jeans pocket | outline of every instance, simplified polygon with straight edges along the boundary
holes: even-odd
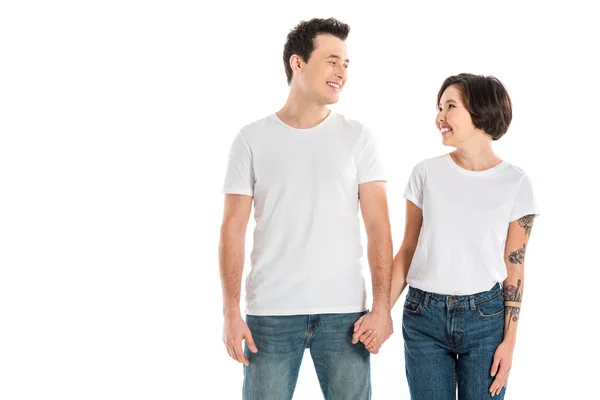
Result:
[[[419,302],[414,301],[407,298],[405,301],[404,306],[404,311],[412,314],[416,314],[420,313],[420,311],[421,303]]]
[[[496,318],[500,317],[504,315],[504,303],[503,298],[500,294],[491,298],[492,299],[485,300],[477,304],[477,314],[482,318]]]

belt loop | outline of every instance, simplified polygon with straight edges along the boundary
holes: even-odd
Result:
[[[424,307],[428,307],[430,298],[431,297],[431,293],[427,292],[425,294],[425,298],[423,303]]]
[[[472,295],[469,296],[470,304],[470,309],[474,311],[475,309],[476,311],[475,301],[475,297]]]

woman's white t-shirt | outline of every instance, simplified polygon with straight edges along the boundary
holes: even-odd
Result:
[[[504,254],[509,223],[527,215],[539,215],[539,210],[535,200],[532,185],[527,175],[520,169],[505,161],[490,169],[483,171],[469,171],[457,165],[448,154],[422,161],[414,167],[405,191],[405,198],[423,210],[423,221],[417,247],[407,277],[407,283],[411,286],[430,292],[451,295],[467,295],[490,290],[495,283],[504,281],[507,275]]]

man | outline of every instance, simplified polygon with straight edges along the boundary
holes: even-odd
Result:
[[[392,258],[392,245],[383,171],[372,134],[361,124],[329,110],[326,105],[336,103],[347,80],[348,57],[345,43],[349,30],[349,26],[332,18],[303,21],[289,33],[284,49],[284,64],[290,91],[286,104],[280,111],[244,127],[234,139],[230,152],[224,187],[225,201],[220,244],[220,269],[223,293],[224,330],[223,339],[230,356],[244,365],[243,397],[248,400],[291,399],[293,394],[305,348],[309,348],[325,399],[370,399],[370,352],[356,340],[374,334],[374,353],[393,331],[390,313],[390,289]],[[358,214],[359,204],[368,238],[368,257],[373,285],[373,306],[353,339],[353,324],[366,312],[366,296],[361,267],[362,252]],[[245,233],[253,201],[256,224],[250,270],[246,284],[246,322],[240,311],[240,286],[243,269]],[[242,339],[246,346],[242,352]]]

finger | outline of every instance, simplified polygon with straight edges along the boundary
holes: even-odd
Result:
[[[359,329],[361,324],[362,324],[367,315],[366,314],[362,316],[355,322],[355,331]]]
[[[233,353],[232,350],[229,345],[226,344],[226,348],[228,353],[231,358],[235,360],[236,358]]]
[[[235,347],[235,343],[234,345],[233,341],[230,341],[228,345],[228,349],[230,352],[231,357],[236,361],[240,362],[238,355],[236,352]]]
[[[509,369],[509,368],[501,364],[499,370],[497,374],[497,378],[498,378],[501,383],[502,381],[502,383],[508,379]]]
[[[354,344],[358,343],[360,337],[364,332],[366,330],[362,329],[364,330],[359,330],[354,333],[352,337],[352,344]]]
[[[361,317],[355,322],[354,327],[354,332],[358,331],[359,328],[366,315],[364,315]]]
[[[364,342],[365,347],[366,346],[370,346],[375,344],[376,342],[376,332],[374,329],[371,334],[369,336]]]
[[[505,383],[505,380],[499,387],[497,390],[496,394],[494,395],[499,395],[501,391],[502,391],[505,386],[504,387]]]
[[[498,394],[499,394],[503,391],[502,390],[506,388],[506,386],[507,382],[505,380],[504,384],[502,384],[498,390]]]
[[[496,395],[501,391],[503,386],[506,384],[508,376],[508,372],[504,373],[504,372],[501,367],[501,369],[494,380],[491,386],[490,387],[490,392],[492,396]]]
[[[247,366],[249,363],[245,356],[244,355],[243,350],[242,352],[241,340],[234,343],[234,348],[237,359],[239,362]]]
[[[499,393],[504,387],[506,387],[508,379],[508,372],[507,372],[502,381],[500,382],[502,382],[499,387],[498,390]]]
[[[497,376],[491,385],[489,390],[490,394],[494,395],[498,389],[501,385],[501,382],[503,382],[503,380],[501,380],[499,376]]]
[[[249,330],[245,333],[244,337],[248,348],[252,353],[256,353],[259,351],[258,350],[252,336],[251,332]]]
[[[370,336],[373,331],[372,329],[364,332],[359,338],[360,342],[364,343],[366,339]]]
[[[377,342],[376,340],[371,343],[371,344],[368,348],[368,349],[372,354],[376,354],[379,352],[380,346]]]
[[[498,358],[494,358],[493,364],[490,372],[491,374],[491,376],[496,376],[499,367],[500,361],[502,359]]]

